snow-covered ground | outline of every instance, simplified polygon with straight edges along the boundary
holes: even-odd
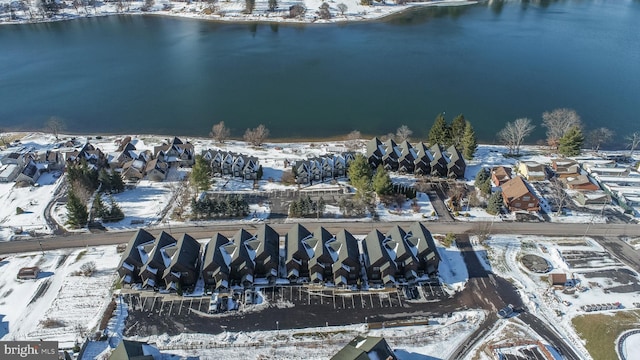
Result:
[[[111,289],[115,279],[115,269],[120,257],[115,248],[116,247],[88,247],[84,249],[50,251],[45,254],[31,253],[10,256],[0,261],[0,292],[2,296],[0,303],[0,315],[2,323],[0,330],[0,338],[7,340],[41,339],[47,341],[59,341],[62,347],[70,347],[98,325],[111,297]],[[16,276],[20,267],[39,266],[41,270],[39,277],[34,280],[17,280]],[[76,274],[80,267],[89,262],[95,263],[95,271],[90,277]]]
[[[17,2],[9,0],[1,0],[0,5],[13,4],[16,19],[11,19],[9,11],[0,14],[0,24],[10,24],[34,22],[66,20],[76,18],[91,16],[102,16],[125,13],[130,14],[151,14],[217,21],[232,22],[248,21],[298,23],[325,23],[346,22],[379,19],[414,7],[425,6],[451,6],[475,4],[475,1],[461,0],[434,0],[401,5],[393,1],[372,1],[372,5],[362,5],[360,0],[327,1],[321,0],[277,0],[277,8],[273,11],[269,11],[269,1],[256,1],[252,14],[245,13],[245,1],[240,0],[207,2],[203,1],[187,2],[161,0],[151,1],[151,5],[146,11],[142,11],[145,5],[145,1],[97,2],[95,7],[91,5],[74,7],[74,1],[57,1],[63,6],[58,14],[50,18],[44,17],[35,3],[25,2],[27,7],[19,6]],[[290,18],[289,8],[296,4],[304,6],[306,10],[303,16]],[[329,5],[330,18],[322,19],[317,12],[325,1]],[[345,5],[344,11],[340,9],[339,4]]]
[[[589,237],[571,238],[549,238],[532,236],[494,235],[481,245],[477,238],[472,239],[477,254],[486,254],[486,258],[480,257],[481,262],[499,276],[509,279],[517,286],[527,309],[551,325],[586,359],[590,358],[581,340],[577,335],[571,323],[572,318],[585,313],[585,306],[620,303],[619,309],[597,311],[603,313],[636,308],[636,304],[640,302],[640,294],[636,288],[640,277],[636,271],[626,266],[610,255],[595,241]],[[536,273],[526,269],[520,260],[526,254],[536,255],[546,260],[551,268],[549,273]],[[576,284],[563,289],[550,287],[547,279],[550,273],[565,273],[570,284]]]

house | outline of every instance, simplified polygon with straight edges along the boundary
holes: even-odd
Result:
[[[551,286],[560,286],[564,287],[567,282],[567,275],[564,273],[552,273],[548,275],[548,279]]]
[[[110,360],[149,360],[160,359],[161,355],[158,349],[146,343],[122,339],[117,346],[111,353],[107,359]]]
[[[7,164],[4,164],[0,165],[0,182],[12,182],[17,177],[20,172],[22,168],[18,165],[16,164],[11,163]]]
[[[310,251],[308,263],[310,281],[316,283],[322,283],[326,281],[332,281],[333,279],[332,263],[334,261],[327,245],[328,242],[334,239],[333,235],[324,228],[319,226],[313,233],[311,238],[304,241],[308,251]]]
[[[40,272],[40,268],[37,266],[33,266],[35,267],[24,267],[18,270],[17,279],[20,280],[30,280],[37,279],[38,276]]]
[[[431,175],[434,176],[444,177],[447,176],[448,168],[447,160],[444,155],[441,146],[438,144],[434,144],[429,150],[432,156],[432,159],[430,163],[431,171]]]
[[[47,171],[56,170],[60,170],[64,169],[64,159],[63,155],[59,152],[50,150],[46,150],[38,153],[34,156],[34,160],[39,167],[44,169]]]
[[[344,286],[356,284],[360,275],[361,264],[360,263],[360,257],[357,240],[346,230],[343,229],[336,234],[335,238],[331,239],[325,244],[333,261],[331,265],[331,269],[333,277],[333,283],[337,286]]]
[[[452,145],[447,150],[447,158],[446,156],[447,164],[447,177],[455,179],[460,178],[464,178],[466,168],[466,164],[462,155],[457,149],[456,147]]]
[[[587,175],[582,174],[578,175],[565,177],[560,177],[561,181],[565,184],[568,189],[574,190],[589,191],[593,191],[600,190],[600,187],[596,183],[592,182],[590,178]]]
[[[367,277],[370,283],[382,283],[386,285],[391,285],[395,283],[394,275],[396,274],[395,263],[393,265],[388,252],[384,247],[384,243],[387,239],[385,235],[375,228],[366,236],[362,244],[363,248],[364,264]]]
[[[416,159],[419,157],[415,150],[408,141],[404,140],[406,141],[401,142],[399,146],[401,153],[400,157],[398,159],[398,171],[402,173],[414,173]]]
[[[145,176],[147,164],[143,156],[135,159],[128,162],[123,165],[121,175],[124,180],[136,182],[140,180]]]
[[[388,171],[397,171],[399,164],[399,159],[401,156],[401,151],[398,146],[393,139],[389,139],[383,143],[384,153],[382,157],[382,166]]]
[[[141,267],[147,262],[148,256],[148,251],[145,250],[145,246],[151,245],[152,247],[155,240],[154,236],[145,230],[139,229],[132,237],[128,243],[117,269],[118,275],[124,284],[140,283],[140,279],[139,275]]]
[[[296,182],[299,184],[307,184],[312,181],[312,177],[308,161],[304,161],[296,161],[294,165],[294,173],[296,177]]]
[[[140,268],[139,276],[144,288],[159,288],[163,280],[163,276],[164,272],[169,265],[171,259],[165,250],[176,245],[177,241],[169,234],[163,231],[153,242],[143,245],[141,250],[147,254],[147,260]]]
[[[249,248],[247,242],[255,239],[255,237],[244,229],[240,229],[230,240],[232,241],[223,247],[224,250],[223,255],[227,256],[228,258],[230,270],[230,281],[232,285],[238,284],[247,287],[252,285],[254,281],[254,273],[255,265],[253,261],[254,257],[249,254]]]
[[[366,336],[368,337],[357,336],[342,349],[331,358],[331,360],[397,360],[396,356],[384,338],[380,337]]]
[[[502,194],[504,205],[511,211],[525,210],[526,211],[537,211],[540,209],[539,200],[531,190],[522,177],[517,176],[502,185]]]
[[[87,142],[78,150],[69,151],[64,154],[66,164],[75,165],[79,165],[85,162],[90,168],[98,170],[108,165],[108,158],[101,150],[90,143]]]
[[[21,182],[25,182],[31,185],[35,184],[38,179],[40,175],[40,170],[36,164],[33,160],[29,160],[22,170],[17,176],[15,180],[16,183]]]
[[[366,147],[366,154],[367,160],[370,166],[375,169],[382,164],[382,159],[385,154],[385,149],[380,139],[375,137],[368,141]]]
[[[168,163],[169,167],[182,166],[192,166],[195,162],[194,145],[188,142],[184,142],[180,139],[176,137],[158,146],[154,146],[154,157],[162,156],[164,160]]]
[[[406,245],[405,240],[407,234],[403,229],[396,225],[387,233],[382,241],[382,250],[387,252],[386,257],[390,260],[392,264],[387,274],[383,274],[383,282],[387,285],[391,285],[400,280],[410,281],[418,277],[417,272],[418,264],[411,251]]]
[[[15,164],[21,167],[25,165],[26,161],[25,159],[25,155],[22,153],[12,152],[2,158],[0,161],[3,165],[11,164]]]
[[[257,180],[258,178],[258,171],[260,166],[257,157],[247,157],[245,161],[245,164],[241,176],[243,176],[245,180]]]
[[[611,203],[611,198],[609,194],[604,191],[600,190],[594,191],[579,191],[575,193],[574,198],[576,202],[582,206],[591,205],[602,205]]]
[[[528,161],[520,161],[517,165],[517,172],[527,180],[530,181],[544,181],[546,178],[546,169],[545,165],[536,162]]]
[[[168,169],[168,164],[160,159],[153,159],[146,164],[146,170],[145,168],[146,175],[148,180],[155,181],[161,181],[165,180],[167,175]]]
[[[491,169],[491,176],[494,186],[501,186],[512,178],[512,169],[509,167],[502,166],[498,166]]]
[[[345,154],[349,154],[347,153],[342,153],[344,154],[339,154],[334,156],[332,160],[333,168],[333,177],[335,178],[339,177],[343,177],[347,175],[347,167],[348,163]]]
[[[206,246],[203,259],[202,274],[204,282],[206,288],[213,290],[225,290],[230,288],[230,269],[231,257],[226,252],[224,246],[230,243],[231,241],[223,235],[216,232]]]
[[[275,280],[278,276],[279,254],[279,246],[280,236],[273,228],[266,224],[262,224],[253,240],[246,244],[254,255],[253,259],[254,267],[254,274],[255,278],[263,278],[268,279],[271,283],[275,283]]]
[[[551,166],[556,175],[561,179],[569,177],[575,177],[580,174],[580,166],[575,160],[571,159],[565,159],[562,158],[558,159],[553,159]]]
[[[593,175],[609,177],[625,177],[629,176],[631,172],[628,167],[594,167],[585,165],[586,171]]]
[[[299,279],[309,278],[309,258],[314,254],[307,250],[312,244],[305,242],[313,237],[311,233],[301,224],[295,224],[287,233],[285,236],[285,247],[286,257],[285,261],[286,273],[287,278],[292,281],[296,281]]]
[[[437,277],[440,260],[441,260],[434,240],[430,232],[423,224],[416,222],[411,226],[407,235],[404,239],[407,246],[418,262],[417,270],[418,276],[427,276],[432,278]]]
[[[422,143],[418,143],[414,149],[416,153],[416,158],[414,162],[414,173],[417,175],[431,175],[431,162],[433,161],[433,157],[426,144]]]
[[[199,277],[200,265],[200,244],[189,235],[185,234],[174,245],[164,248],[164,255],[169,257],[170,261],[163,274],[163,278],[165,282],[167,290],[173,289],[177,291],[183,289],[194,286]]]

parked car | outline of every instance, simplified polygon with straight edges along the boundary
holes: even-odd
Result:
[[[497,314],[500,318],[508,318],[514,313],[514,309],[513,305],[510,304],[505,307],[499,310]]]

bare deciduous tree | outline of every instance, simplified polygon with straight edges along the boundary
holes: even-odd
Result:
[[[230,134],[230,129],[228,129],[225,125],[224,121],[219,122],[219,123],[212,126],[212,131],[210,132],[210,136],[217,141],[221,143],[223,143],[229,138]]]
[[[610,143],[613,139],[614,135],[613,131],[605,127],[601,127],[590,131],[588,135],[587,140],[592,149],[598,152],[601,146]]]
[[[634,152],[636,149],[640,144],[640,132],[635,132],[625,138],[627,141],[627,147],[630,148],[630,157],[633,157]]]
[[[250,143],[255,146],[261,146],[265,140],[269,135],[269,131],[264,125],[260,124],[257,128],[251,129],[247,129],[243,137],[245,141]]]
[[[342,15],[344,16],[344,13],[347,11],[348,7],[346,4],[342,3],[341,3],[337,5],[337,7],[341,14]]]
[[[562,213],[562,210],[566,203],[568,198],[568,194],[564,189],[561,181],[556,178],[550,181],[551,197],[552,202],[556,210],[556,214],[559,215]]]
[[[535,128],[535,126],[531,124],[531,120],[527,118],[520,118],[512,122],[507,122],[506,126],[498,134],[499,139],[508,147],[510,154],[518,155],[522,144],[524,140]]]
[[[396,140],[399,142],[405,141],[410,139],[408,138],[412,135],[413,131],[409,129],[409,127],[405,125],[403,125],[397,129],[396,134]]]
[[[557,148],[559,144],[559,140],[563,137],[568,130],[574,126],[582,128],[581,118],[576,112],[575,110],[567,108],[560,108],[549,112],[544,112],[542,116],[543,120],[543,127],[547,128],[547,143],[552,147]]]
[[[357,150],[360,146],[360,140],[362,137],[360,131],[356,130],[352,131],[347,135],[346,146],[348,149],[353,151]]]
[[[46,126],[46,127],[55,137],[57,142],[59,139],[59,135],[60,131],[62,131],[64,127],[64,123],[62,119],[56,117],[52,117],[47,121]]]

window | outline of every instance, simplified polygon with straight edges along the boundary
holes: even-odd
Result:
[[[521,207],[521,203],[519,202],[518,202],[514,204],[515,207],[520,208]]]
[[[523,201],[530,201],[531,199],[531,197],[527,195],[528,196],[524,196],[523,199]]]

